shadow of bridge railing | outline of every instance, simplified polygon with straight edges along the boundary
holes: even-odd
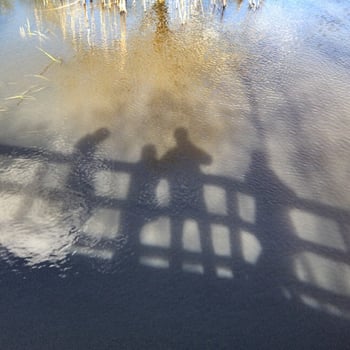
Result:
[[[77,153],[67,154],[27,147],[0,145],[0,162],[2,166],[0,177],[0,199],[3,213],[0,228],[30,216],[39,226],[46,220],[42,210],[49,207],[55,208],[56,219],[68,218],[65,235],[77,234],[71,242],[70,253],[104,258],[113,261],[127,248],[133,251],[130,264],[167,270],[171,273],[194,273],[210,279],[223,279],[230,280],[237,285],[249,285],[262,291],[274,289],[289,299],[294,299],[312,307],[340,317],[350,318],[350,272],[349,237],[350,213],[346,210],[298,197],[282,183],[267,165],[263,154],[252,158],[251,166],[243,182],[219,175],[207,175],[188,168],[191,177],[195,176],[195,183],[190,182],[189,191],[198,191],[193,201],[181,209],[181,201],[174,202],[174,179],[156,167],[148,178],[150,164],[132,163],[100,158],[92,152],[85,167],[89,168],[88,177],[81,187],[67,186],[68,180],[73,174],[79,178],[87,176],[77,163],[85,161]],[[41,220],[33,219],[33,208],[37,199],[43,202],[36,214]],[[4,247],[11,250],[7,242],[0,241]],[[147,194],[140,201],[140,191]],[[150,199],[151,191],[155,196]]]

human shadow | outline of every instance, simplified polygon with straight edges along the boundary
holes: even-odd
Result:
[[[176,142],[176,146],[165,153],[159,162],[163,178],[165,178],[168,184],[170,200],[169,201],[169,214],[171,223],[170,234],[171,239],[170,246],[170,269],[174,271],[181,271],[181,251],[183,250],[184,224],[186,220],[191,219],[196,222],[200,238],[200,244],[203,256],[209,258],[204,260],[204,272],[209,273],[213,273],[213,267],[209,257],[212,256],[212,244],[210,238],[209,228],[206,222],[206,209],[204,197],[204,190],[203,175],[200,168],[201,165],[209,165],[212,161],[211,156],[203,150],[197,147],[189,138],[188,131],[184,128],[177,128],[174,133],[174,137]]]
[[[157,203],[156,193],[156,189],[159,179],[159,173],[158,168],[159,168],[157,156],[157,150],[153,144],[148,144],[142,148],[140,161],[134,164],[134,168],[130,183],[130,189],[128,195],[128,201],[131,206],[140,210],[148,208],[149,209],[156,207]]]
[[[123,254],[131,255],[133,259],[128,259],[129,262],[136,263],[139,253],[140,244],[139,240],[141,230],[145,223],[158,215],[157,210],[158,201],[156,195],[156,190],[159,180],[159,166],[156,147],[152,144],[148,144],[142,147],[140,160],[134,164],[133,170],[130,176],[130,180],[129,189],[126,200],[126,206],[121,218],[119,235],[124,237],[126,243]]]
[[[88,195],[94,191],[93,180],[96,172],[95,159],[95,155],[98,145],[106,139],[110,134],[109,130],[105,128],[100,128],[91,134],[87,134],[78,141],[74,147],[71,170],[70,174],[67,181],[67,186],[74,191],[84,193]]]
[[[77,225],[81,226],[89,217],[94,206],[95,206],[94,201],[95,190],[94,181],[96,173],[99,169],[97,163],[96,151],[99,145],[110,136],[110,131],[106,128],[100,128],[94,132],[83,137],[75,144],[71,159],[71,163],[70,172],[67,178],[66,185],[67,194],[76,199],[69,202],[70,210],[79,209],[81,212],[80,219]]]
[[[270,167],[268,163],[268,159],[265,153],[261,151],[257,151],[252,154],[250,167],[245,176],[245,182],[247,189],[252,195],[255,201],[255,234],[261,246],[261,254],[253,271],[253,277],[254,283],[262,289],[277,290],[289,285],[292,274],[291,267],[292,263],[290,259],[297,251],[298,246],[293,225],[289,216],[289,211],[296,199],[295,193],[281,181]]]

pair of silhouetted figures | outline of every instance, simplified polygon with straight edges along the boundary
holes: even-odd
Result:
[[[178,127],[173,134],[177,145],[166,153],[158,160],[156,147],[150,144],[143,147],[139,161],[131,167],[129,192],[126,201],[126,209],[122,214],[121,223],[121,229],[131,243],[131,249],[137,250],[139,235],[146,222],[165,214],[170,220],[170,244],[169,251],[170,267],[176,271],[181,270],[181,253],[183,245],[183,227],[186,220],[191,219],[195,221],[198,227],[204,273],[214,274],[215,255],[211,230],[211,224],[207,210],[204,195],[204,186],[206,182],[206,177],[200,170],[200,165],[209,165],[212,161],[211,156],[192,143],[186,129]],[[255,220],[253,233],[260,242],[262,250],[260,276],[270,274],[276,279],[286,272],[283,265],[286,257],[291,254],[293,235],[287,209],[295,197],[294,193],[278,179],[272,170],[268,167],[265,155],[261,151],[253,154],[250,168],[245,177],[244,186],[255,202]],[[72,170],[68,180],[68,186],[85,198],[88,215],[90,215],[94,205],[93,197],[94,191],[93,181],[98,169],[95,164],[97,146],[110,135],[108,129],[102,128],[91,134],[84,137],[76,144],[75,149]],[[168,185],[169,201],[165,209],[159,207],[156,193],[157,187],[162,179],[166,180]],[[236,195],[234,180],[228,190],[227,185],[229,179],[222,177],[217,177],[216,184],[226,190],[226,196]],[[237,218],[237,205],[232,205],[232,213],[229,209],[226,215]],[[231,235],[238,234],[237,228],[229,227]],[[239,220],[233,220],[231,225],[239,225]],[[237,247],[231,247],[231,251],[237,251]],[[230,240],[237,245],[238,240]],[[227,221],[223,221],[223,225],[227,225]]]
[[[136,176],[131,188],[132,193],[131,198],[135,199],[139,203],[144,203],[144,196],[148,197],[151,201],[145,201],[151,203],[155,201],[155,193],[156,187],[160,178],[166,179],[169,187],[170,199],[169,207],[172,213],[176,213],[180,214],[185,210],[194,210],[203,207],[204,199],[203,200],[202,190],[200,165],[211,163],[211,157],[205,152],[197,147],[191,142],[185,129],[179,128],[175,132],[176,147],[168,151],[161,159],[157,159],[155,146],[149,144],[143,148],[141,160],[137,166]]]
[[[135,165],[131,180],[129,195],[129,201],[137,205],[156,205],[156,196],[155,192],[160,177],[167,178],[171,195],[171,207],[178,211],[184,208],[189,209],[202,206],[201,183],[197,180],[200,175],[200,164],[211,164],[211,157],[205,152],[194,145],[190,140],[186,129],[182,128],[178,128],[174,134],[176,142],[176,147],[168,151],[161,159],[157,159],[157,153],[155,145],[147,145],[143,147],[140,161]],[[91,134],[89,134],[79,140],[75,147],[71,171],[67,182],[70,189],[88,196],[92,195],[94,191],[94,178],[98,170],[95,164],[97,147],[102,142],[110,135],[109,129],[102,128]]]

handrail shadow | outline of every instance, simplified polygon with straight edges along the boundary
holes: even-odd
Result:
[[[159,159],[154,145],[146,145],[142,150],[139,162],[131,163],[95,157],[97,146],[109,136],[109,130],[102,129],[84,137],[78,142],[73,153],[67,154],[34,148],[5,145],[0,145],[0,156],[5,170],[5,175],[0,177],[0,193],[17,194],[33,198],[40,198],[49,203],[59,205],[63,212],[73,211],[82,205],[78,220],[74,221],[70,232],[77,235],[71,250],[82,254],[109,251],[108,259],[115,262],[123,255],[127,256],[124,264],[135,269],[158,268],[170,276],[197,275],[212,283],[223,281],[243,290],[265,295],[267,291],[276,297],[306,305],[341,317],[350,318],[350,289],[346,281],[350,274],[350,261],[348,231],[350,224],[350,215],[349,211],[298,197],[280,180],[269,166],[267,155],[258,151],[252,155],[250,167],[242,181],[219,175],[203,174],[200,166],[211,164],[212,157],[193,143],[186,129],[180,128],[173,133],[177,144]],[[86,225],[98,212],[109,209],[113,215],[119,215],[117,232],[107,237],[84,232]],[[334,224],[337,232],[327,232],[336,236],[340,244],[329,244],[303,231],[303,226],[298,227],[298,218],[306,218],[314,220],[326,220]],[[26,181],[16,181],[16,175],[8,179],[6,173],[19,159],[38,164],[42,174]],[[99,190],[98,178],[103,172],[117,179],[121,176],[128,176],[128,185],[124,195],[110,196],[108,192]],[[48,165],[68,167],[64,181],[55,187],[46,186],[44,181]],[[166,184],[167,201],[160,203],[157,193],[161,181]],[[18,221],[29,209],[30,203],[26,201],[17,215]],[[210,203],[217,194],[219,199],[219,211]]]

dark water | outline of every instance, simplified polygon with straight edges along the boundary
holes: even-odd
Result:
[[[260,1],[256,9],[246,1],[229,1],[224,10],[220,2],[183,1],[127,3],[127,13],[120,16],[118,5],[84,4],[78,1],[0,1],[0,349],[349,349],[350,287],[350,204],[349,185],[350,45],[350,4],[346,1]]]

